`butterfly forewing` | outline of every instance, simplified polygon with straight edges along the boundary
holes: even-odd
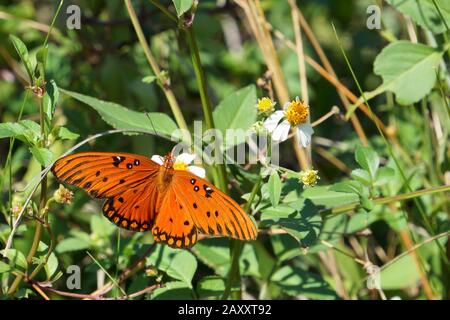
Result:
[[[172,183],[174,186],[177,198],[180,203],[187,208],[196,226],[201,233],[219,236],[219,235],[226,236],[242,240],[248,240],[255,239],[257,235],[257,229],[255,224],[237,203],[228,196],[216,188],[209,182],[186,171],[175,171]]]
[[[138,231],[146,231],[152,227],[155,216],[155,209],[157,196],[156,181],[159,165],[147,158],[139,155],[122,153],[84,152],[71,155],[59,159],[52,168],[52,172],[59,180],[83,189],[95,198],[107,198],[103,206],[104,215],[117,225],[126,229]]]

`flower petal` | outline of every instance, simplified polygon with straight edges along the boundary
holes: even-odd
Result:
[[[151,160],[155,162],[160,165],[163,165],[164,161],[164,158],[162,156],[158,155],[153,155],[151,158]]]
[[[313,128],[308,124],[302,124],[297,127],[297,134],[301,144],[305,149],[311,142],[311,137],[314,132]]]
[[[280,110],[276,111],[270,116],[270,117],[265,120],[264,125],[264,126],[269,132],[273,132],[277,126],[279,122],[283,117],[284,116],[284,112]]]
[[[272,139],[275,141],[280,141],[278,142],[285,141],[287,138],[289,133],[290,125],[288,121],[286,120],[283,121],[283,122],[279,124],[272,134]]]
[[[189,166],[188,169],[188,171],[202,178],[205,178],[206,174],[205,169],[197,166]]]
[[[183,153],[177,156],[175,161],[178,161],[187,164],[189,164],[193,162],[196,156],[195,154],[185,153]]]

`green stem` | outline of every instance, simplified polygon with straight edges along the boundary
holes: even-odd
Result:
[[[61,0],[59,4],[55,14],[52,20],[49,31],[47,33],[46,37],[44,41],[43,46],[44,47],[46,46],[50,35],[51,34],[55,23],[61,9],[64,2],[64,0]]]
[[[240,274],[239,261],[240,255],[242,251],[243,246],[243,242],[238,240],[231,240],[230,249],[231,260],[231,264],[229,273],[225,289],[223,294],[222,299],[226,300],[229,296],[232,288],[236,280],[240,278]],[[260,187],[262,182],[262,176],[259,176],[258,180],[254,185],[250,195],[249,199],[244,208],[244,211],[249,212],[251,208],[251,206]],[[232,298],[237,300],[241,299],[241,290],[232,293]]]
[[[36,227],[32,244],[26,259],[29,266],[32,264],[32,260],[36,253],[38,248],[41,237],[42,231],[42,225],[38,220],[36,226]],[[45,116],[43,103],[43,99],[41,96],[39,103],[40,120],[41,132],[42,136],[41,147],[46,147],[45,123]],[[41,183],[41,189],[39,207],[39,212],[42,212],[46,205],[46,201],[47,195],[46,196],[47,188],[47,176],[45,176]],[[21,274],[16,276],[16,277],[8,291],[8,295],[13,295],[22,281],[25,275]],[[41,167],[41,171],[45,169],[45,167]]]
[[[428,195],[441,192],[445,192],[450,191],[450,185],[441,186],[432,188],[424,189],[412,192],[394,196],[375,199],[372,201],[377,205],[381,205],[395,202],[399,201],[403,201],[416,198],[420,196]],[[321,212],[323,217],[327,217],[332,216],[343,213],[353,210],[360,205],[359,201],[354,203],[337,207],[327,210]]]
[[[161,71],[148,45],[145,37],[139,22],[135,11],[132,5],[130,0],[124,0],[126,7],[140,44],[149,63],[154,73],[158,80],[162,80]],[[160,86],[164,93],[177,123],[178,127],[184,131],[189,133],[188,128],[185,120],[178,103],[173,92],[170,88],[167,83],[162,83]],[[188,138],[186,135],[185,140],[190,143],[190,135]],[[159,84],[163,81],[158,81]]]
[[[191,57],[199,89],[205,121],[208,129],[214,129],[215,127],[214,121],[212,113],[212,104],[207,91],[206,78],[202,66],[196,39],[193,27],[192,26],[184,30],[185,31],[190,49]],[[226,174],[226,169],[224,163],[219,163],[214,166],[213,172],[214,178],[216,184],[221,190],[225,192],[227,191]]]

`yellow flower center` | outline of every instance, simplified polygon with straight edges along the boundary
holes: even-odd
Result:
[[[301,176],[301,180],[305,187],[308,187],[313,186],[317,184],[317,182],[320,178],[318,175],[318,171],[316,170],[305,170],[307,171],[303,171]]]
[[[303,123],[305,123],[309,115],[309,107],[302,102],[303,101],[299,101],[293,100],[289,105],[286,111],[285,112],[285,116],[291,126],[297,126]]]
[[[268,113],[272,112],[274,108],[274,104],[273,101],[269,98],[265,97],[261,99],[258,99],[258,103],[257,106],[258,110],[262,113]]]
[[[185,163],[181,161],[176,160],[174,164],[173,163],[173,168],[176,170],[181,170],[186,171],[188,167],[189,166]]]

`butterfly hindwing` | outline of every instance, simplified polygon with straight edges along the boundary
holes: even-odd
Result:
[[[177,197],[172,186],[169,186],[166,191],[161,202],[152,232],[156,241],[165,243],[172,247],[179,248],[185,248],[190,247],[196,243],[197,239],[197,229],[186,207],[184,207]]]
[[[114,197],[108,198],[105,202],[102,209],[104,214],[110,221],[123,228],[134,231],[147,231],[152,229],[156,214],[156,206],[158,194],[156,187],[156,183],[150,181],[136,187],[125,190],[124,192]]]
[[[240,206],[228,196],[207,181],[187,171],[176,171],[171,182],[175,189],[177,200],[181,204],[188,210],[196,226],[201,233],[218,236],[220,235],[242,240],[248,240],[255,239],[257,235],[257,229],[255,224]]]

